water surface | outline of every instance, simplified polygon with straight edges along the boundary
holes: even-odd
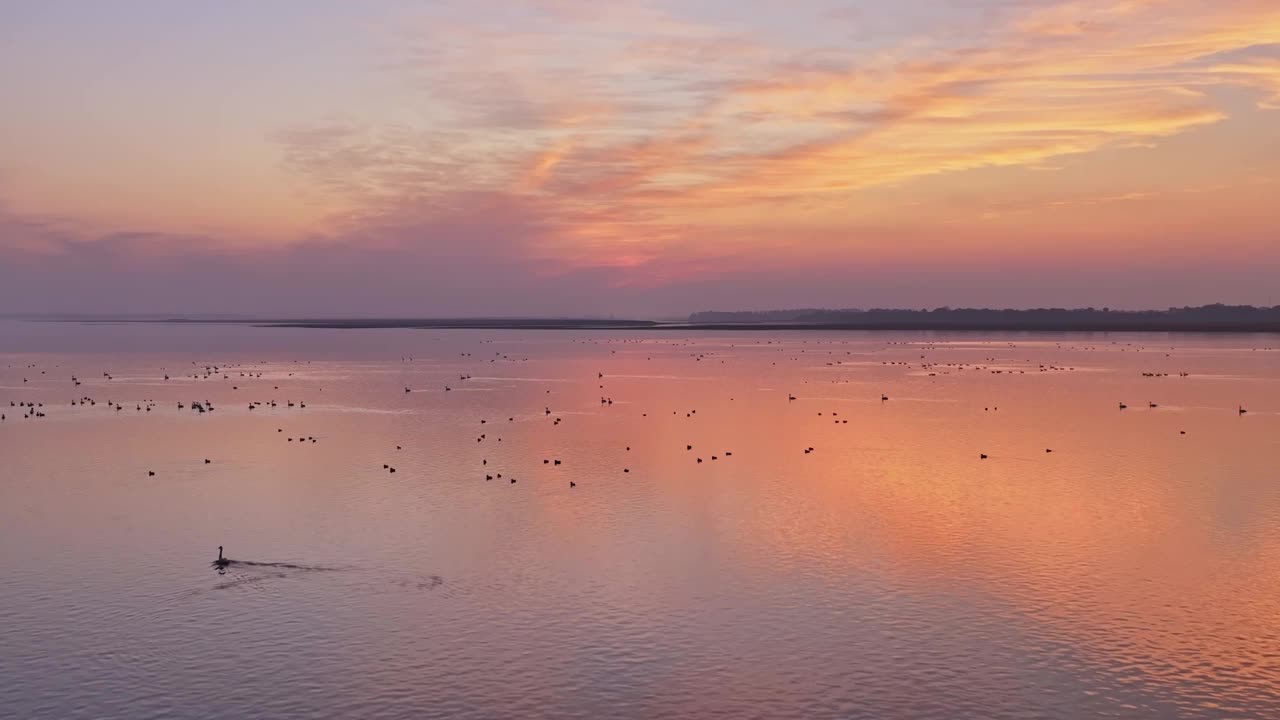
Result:
[[[0,717],[29,718],[295,717],[1156,718],[1280,717],[1280,340],[1268,335],[623,332],[303,329],[224,326],[0,324]],[[220,544],[234,561],[223,575],[210,566]]]

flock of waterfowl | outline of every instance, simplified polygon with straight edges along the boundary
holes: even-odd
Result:
[[[1026,368],[992,367],[998,360],[994,357],[986,357],[982,363],[962,362],[928,362],[925,354],[921,354],[919,363],[897,360],[880,361],[882,365],[893,365],[927,371],[929,377],[968,370],[985,371],[994,374],[1014,373],[1025,374]],[[231,379],[234,368],[236,378],[262,379],[263,370],[245,370],[239,365],[212,364],[200,365],[192,361],[193,371],[184,377],[194,380]],[[23,419],[46,418],[45,403],[40,401],[9,401],[9,406],[17,409]],[[283,407],[305,409],[306,401],[268,399],[247,401],[246,407],[249,412],[264,408],[278,408],[283,401]],[[215,411],[215,406],[209,399],[175,403],[179,410],[187,409],[200,414]],[[1076,367],[1049,363],[1039,363],[1034,370],[1038,372],[1071,371]],[[133,411],[151,413],[157,406],[156,400],[133,401]],[[71,406],[97,406],[97,401],[93,396],[83,395],[70,401]],[[1140,376],[1150,378],[1170,377],[1170,372],[1142,371]],[[108,399],[105,404],[111,411],[120,412],[125,409],[125,404]],[[498,352],[489,362],[516,360],[508,354]],[[600,396],[599,403],[603,406],[613,406],[614,397]],[[1146,349],[1140,346],[1135,348],[1131,346],[1119,348],[1121,352],[1141,352]],[[78,375],[72,374],[69,379],[74,387],[81,387],[82,381]],[[295,441],[316,443],[317,439],[313,436],[298,436]],[[40,368],[34,362],[25,366],[26,371],[39,369],[41,376],[48,371]],[[936,350],[937,346],[930,343],[917,344],[922,351]],[[469,373],[463,373],[458,376],[459,382],[466,382],[474,377]],[[708,357],[707,352],[693,354],[694,360],[700,362]],[[101,377],[111,382],[115,378],[110,371],[102,371]],[[839,366],[845,364],[844,360],[826,361],[825,366]],[[800,398],[789,391],[786,395],[788,402],[795,402]],[[1237,414],[1244,415],[1249,411],[1241,403],[1236,410]],[[889,395],[880,392],[879,399],[882,403],[889,402]],[[1121,400],[1118,404],[1119,410],[1127,410],[1129,405]],[[888,341],[887,346],[910,344],[900,341]],[[389,464],[384,464],[383,469],[393,473],[397,470]],[[1183,378],[1190,377],[1190,372],[1180,371],[1175,374]],[[164,381],[170,381],[173,376],[165,371],[162,375]],[[1147,408],[1156,409],[1160,405],[1149,400]],[[549,417],[553,413],[549,407],[544,407],[543,414]],[[402,391],[407,394],[414,392],[413,388],[406,385]],[[402,362],[412,362],[415,358],[409,356],[400,358]],[[602,370],[595,374],[599,381],[606,377]],[[8,421],[8,413],[0,413],[0,421]],[[759,344],[772,345],[782,341],[768,340]],[[553,419],[553,425],[559,425],[563,418],[557,417]],[[483,443],[487,436],[483,433],[476,440]],[[688,410],[685,417],[695,415],[697,410]],[[236,392],[240,389],[239,384],[232,384],[231,389]],[[462,351],[461,357],[472,357],[472,353]],[[834,419],[836,423],[848,423],[847,419]],[[453,389],[450,385],[444,385],[443,390],[447,392]],[[809,348],[801,348],[799,354],[807,353]],[[24,375],[21,382],[28,383],[30,379]],[[294,442],[296,438],[288,436],[285,441]],[[812,452],[814,448],[805,448],[805,454]],[[988,455],[980,453],[980,459],[986,459]],[[288,372],[287,377],[294,377],[294,372]],[[279,390],[279,385],[274,385],[272,390]],[[283,433],[283,428],[278,428],[277,433]],[[561,460],[556,460],[554,465],[560,465]],[[985,407],[984,411],[990,411],[992,407]],[[480,424],[485,424],[487,420],[482,419]],[[571,482],[571,487],[576,487],[576,483]],[[1011,342],[1008,347],[1016,347]],[[703,462],[699,456],[697,463]],[[205,459],[206,465],[212,461]],[[528,361],[527,357],[518,360]],[[1168,358],[1171,353],[1164,353]],[[682,343],[672,343],[677,346]],[[732,455],[726,451],[726,456]]]
[[[979,362],[932,362],[927,355],[940,347],[924,342],[915,346],[922,351],[917,361],[883,360],[880,365],[901,367],[909,373],[931,377],[964,372],[986,372],[992,374],[1024,374],[1029,370],[1042,373],[1075,371],[1075,367],[1052,363],[1025,364],[1017,368],[990,355]],[[222,390],[240,394],[242,384],[255,391],[262,391],[261,381],[267,368],[235,365],[192,363],[193,370],[183,376],[185,380],[199,382],[224,381]],[[301,399],[268,397],[241,401],[245,411],[255,413],[264,409],[305,410],[308,404]],[[9,407],[16,409],[23,419],[41,419],[48,416],[47,400],[10,400]],[[694,453],[693,442],[683,442],[684,448],[697,465],[733,457],[733,451],[722,449],[702,454]],[[214,413],[218,406],[205,398],[175,402],[176,410],[199,414]],[[604,370],[592,370],[600,392],[598,405],[607,408],[614,406],[615,398],[606,387],[607,375]],[[507,479],[509,485],[517,484],[518,478],[508,469],[507,473],[492,471],[488,457],[479,457],[484,481]],[[129,400],[134,414],[158,413],[161,406],[155,399]],[[290,433],[286,436],[284,427],[276,427],[275,434],[284,436],[284,442],[316,444],[320,438],[311,434]],[[500,435],[489,436],[495,427],[488,418],[480,418],[478,423],[486,429],[475,437],[476,444],[504,441]],[[550,419],[552,428],[560,426],[564,418],[549,405],[540,403],[540,416]],[[68,402],[74,408],[95,407],[100,403],[94,395],[82,394]],[[798,360],[815,348],[792,345],[779,347],[780,351],[792,353],[791,359]],[[689,353],[694,362],[717,360],[723,364],[727,359],[705,351]],[[821,410],[816,416],[830,417],[835,424],[848,424],[849,419],[838,411]],[[111,399],[102,401],[111,414],[124,412],[127,404]],[[517,358],[497,351],[489,362],[527,362],[528,358]],[[117,384],[111,370],[103,370],[100,376],[103,390]],[[1170,372],[1145,370],[1140,373],[1143,378],[1170,378]],[[562,466],[563,458],[543,457],[540,465],[556,468]],[[406,384],[399,386],[402,395],[429,391]],[[468,384],[475,377],[470,371],[457,374],[457,383]],[[158,373],[162,383],[173,383],[177,375],[169,371]],[[795,391],[786,391],[785,396],[787,405],[803,400]],[[696,407],[671,411],[692,419],[697,413]],[[874,397],[883,405],[891,402],[889,392],[877,392]],[[71,387],[80,388],[83,382],[78,374],[69,374]],[[576,476],[565,481],[569,489],[576,489],[583,478]],[[224,569],[229,561],[223,558],[221,546],[215,566]],[[395,463],[382,462],[382,471],[397,473]],[[825,367],[846,365],[846,360],[826,360]],[[437,392],[453,392],[453,384],[437,385]],[[29,363],[23,371],[39,370],[43,376],[49,371]],[[805,456],[817,452],[816,446],[806,445],[802,449]],[[1235,412],[1242,416],[1249,411],[1239,403]],[[992,456],[987,452],[978,452],[978,460],[987,460]],[[631,473],[630,465],[624,463],[618,469],[623,473]],[[1122,412],[1130,407],[1125,401],[1118,401],[1118,407]],[[983,412],[999,411],[998,406],[986,405]],[[1147,409],[1158,409],[1160,404],[1148,400]],[[270,375],[280,376],[279,367],[271,366]],[[1186,378],[1192,374],[1184,370],[1176,373],[1177,377]],[[148,468],[147,477],[156,477],[156,471]],[[271,392],[280,391],[280,385],[272,383]],[[515,416],[507,416],[508,426],[516,421]],[[6,413],[0,413],[0,421],[9,421]],[[471,358],[473,353],[463,352],[461,358]],[[212,464],[212,458],[205,457],[202,464]],[[402,362],[414,362],[413,357],[401,358]],[[775,341],[769,340],[758,345],[772,345]],[[1044,448],[1045,454],[1054,452],[1053,448]],[[21,379],[29,388],[28,376]],[[834,350],[822,348],[829,356]],[[669,343],[676,348],[682,343]],[[294,371],[284,377],[293,378]]]

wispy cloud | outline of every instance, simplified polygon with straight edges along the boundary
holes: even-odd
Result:
[[[388,127],[345,136],[319,126],[280,135],[290,166],[339,196],[425,207],[447,203],[454,192],[501,192],[523,199],[541,219],[529,248],[550,247],[568,263],[638,266],[663,252],[694,247],[762,202],[808,202],[814,194],[842,195],[928,176],[996,166],[1036,167],[1057,157],[1149,144],[1229,117],[1215,89],[1244,86],[1265,107],[1273,103],[1277,79],[1274,57],[1232,55],[1280,39],[1280,10],[1274,3],[1138,0],[1013,4],[975,43],[899,47],[867,53],[833,48],[769,49],[769,38],[682,22],[646,4],[619,15],[577,3],[546,3],[551,17],[513,29],[451,25],[421,37],[401,69],[423,88],[439,93],[443,121],[427,132]]]

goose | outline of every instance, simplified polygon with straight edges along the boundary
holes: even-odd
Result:
[[[223,546],[219,546],[218,558],[212,563],[215,567],[224,568],[228,566],[231,561],[223,556]]]

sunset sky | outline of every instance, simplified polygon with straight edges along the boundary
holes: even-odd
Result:
[[[0,5],[0,312],[223,312],[287,315],[602,314],[668,316],[713,308],[1105,305],[1150,308],[1215,301],[1280,305],[1280,2],[1273,0],[539,0],[344,1],[8,0]]]

